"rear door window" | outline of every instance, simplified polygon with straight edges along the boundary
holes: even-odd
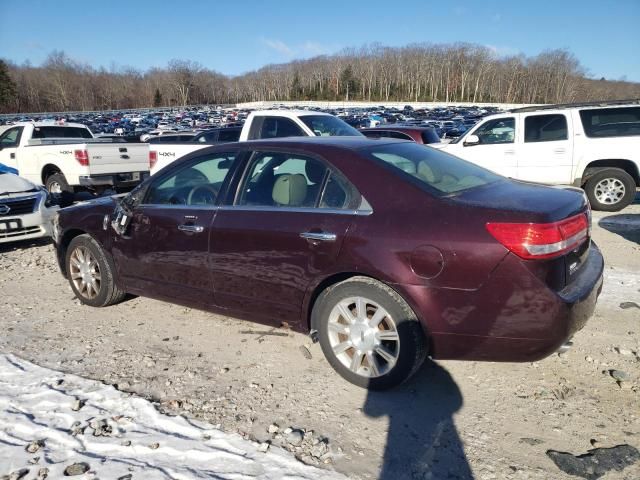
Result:
[[[615,108],[589,109],[580,111],[580,115],[585,133],[588,137],[594,138],[598,138],[622,136],[633,136],[640,135],[640,107],[621,107]]]
[[[287,137],[306,136],[302,129],[291,120],[283,117],[264,117],[256,116],[254,118],[249,137],[251,139],[262,139]]]
[[[533,115],[525,117],[525,143],[554,141],[567,140],[568,136],[567,120],[564,114],[545,114],[543,115]]]
[[[42,126],[38,127],[35,127],[32,137],[34,139],[59,138],[87,138],[85,139],[93,138],[91,133],[87,128],[75,127],[49,126]]]

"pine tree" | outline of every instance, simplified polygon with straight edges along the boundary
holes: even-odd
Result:
[[[0,60],[0,111],[10,111],[14,103],[17,92],[16,84],[10,76],[7,65],[3,60]]]
[[[153,105],[154,107],[158,107],[162,105],[162,96],[158,88],[156,88],[153,101]]]

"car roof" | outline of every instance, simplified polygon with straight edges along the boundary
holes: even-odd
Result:
[[[389,125],[380,125],[382,126],[366,128],[360,129],[363,131],[371,131],[394,130],[400,130],[405,131],[410,130],[417,131],[434,130],[434,126],[419,126],[401,125],[397,126]]]
[[[376,145],[395,144],[406,144],[406,140],[392,139],[376,139],[370,138],[364,136],[331,136],[321,137],[317,136],[313,137],[287,137],[268,139],[251,140],[224,144],[225,147],[234,146],[256,148],[282,147],[289,148],[303,148],[309,146],[320,146],[356,150]]]

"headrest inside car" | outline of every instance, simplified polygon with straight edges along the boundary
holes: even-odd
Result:
[[[272,196],[274,202],[279,205],[288,206],[300,206],[304,201],[307,194],[307,183],[303,174],[286,174],[278,177],[275,182],[273,187]]]

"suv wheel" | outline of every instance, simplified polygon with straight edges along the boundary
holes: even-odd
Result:
[[[632,203],[636,195],[636,187],[635,180],[624,170],[617,168],[611,168],[599,172],[593,175],[586,183],[584,188],[593,209],[603,211],[619,211]]]
[[[96,307],[108,306],[122,301],[126,294],[115,285],[115,269],[109,256],[97,242],[89,235],[84,234],[73,238],[67,249],[66,260],[66,271],[71,286],[77,298],[84,304]]]
[[[319,297],[313,307],[313,324],[318,327],[318,336],[322,350],[329,363],[343,378],[356,385],[374,390],[388,389],[401,384],[417,371],[426,357],[426,343],[423,331],[414,313],[404,300],[387,285],[366,277],[355,277],[328,288]]]

